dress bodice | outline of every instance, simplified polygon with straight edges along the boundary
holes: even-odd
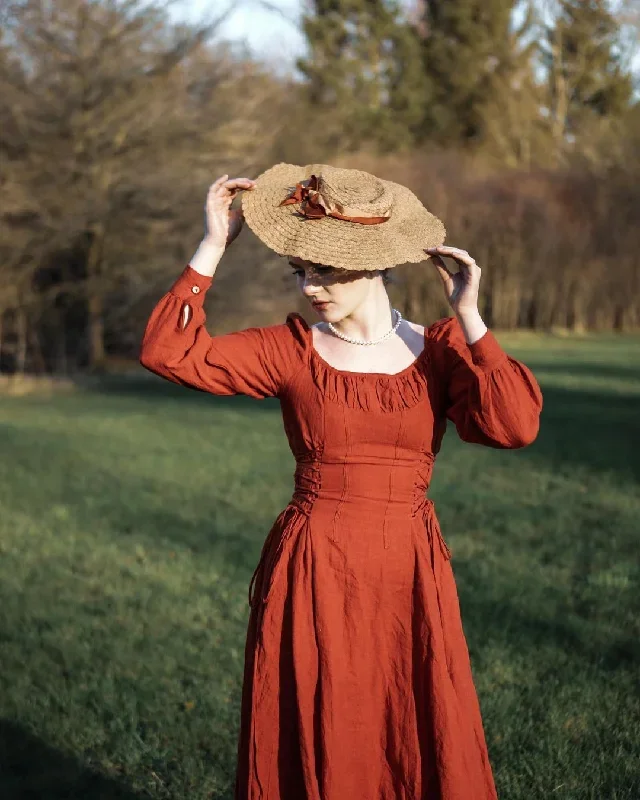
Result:
[[[427,484],[435,446],[434,435],[441,437],[446,423],[430,367],[430,343],[425,334],[425,346],[413,363],[397,374],[347,372],[333,367],[321,358],[313,346],[311,328],[300,314],[288,314],[287,323],[293,336],[300,344],[300,366],[293,374],[280,395],[284,423],[290,446],[297,461],[306,462],[316,460],[325,464],[343,464],[346,479],[350,476],[349,486],[357,486],[357,465],[367,465],[379,478],[380,486],[389,487],[389,472],[395,467],[408,467],[410,476],[417,470]],[[369,495],[375,488],[369,485]]]

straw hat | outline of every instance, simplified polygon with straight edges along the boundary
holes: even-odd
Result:
[[[277,253],[349,270],[375,270],[393,267],[406,262],[418,263],[430,258],[424,249],[440,245],[444,242],[446,232],[443,222],[428,211],[412,191],[399,184],[379,178],[367,172],[321,164],[301,166],[279,162],[256,178],[254,189],[242,193],[242,209],[247,224],[266,245]]]

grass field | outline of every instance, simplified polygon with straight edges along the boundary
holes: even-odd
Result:
[[[145,376],[105,381],[104,386],[65,396],[0,397],[0,796],[5,800],[111,800],[232,798],[249,580],[270,524],[291,495],[294,462],[286,444],[277,402],[213,397]],[[538,441],[522,451],[504,452],[461,443],[451,426],[436,465],[431,491],[452,556],[500,800],[565,799],[638,800],[640,785],[640,337],[497,336],[507,350],[528,363],[540,381],[546,398]]]

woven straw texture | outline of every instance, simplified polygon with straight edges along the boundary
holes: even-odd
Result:
[[[350,270],[374,270],[394,267],[403,263],[418,263],[429,259],[426,248],[440,245],[445,241],[446,230],[443,222],[427,210],[414,193],[402,185],[381,179],[365,171],[339,168],[324,164],[295,165],[282,162],[275,165],[256,178],[255,188],[242,194],[242,207],[245,220],[253,232],[271,249],[281,255],[295,256],[308,261]],[[327,216],[317,219],[309,219],[299,213],[300,204],[279,205],[294,189],[298,182],[307,180],[313,174],[322,177],[324,198],[333,206],[348,208],[348,216],[356,216],[359,208],[366,216],[391,216],[384,223],[364,225]]]

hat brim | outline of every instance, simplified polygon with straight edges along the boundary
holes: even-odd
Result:
[[[368,225],[327,217],[311,219],[301,215],[297,204],[280,205],[298,183],[321,171],[324,165],[300,166],[281,162],[271,167],[255,179],[255,187],[243,193],[241,199],[243,214],[251,230],[271,249],[281,255],[290,255],[314,262],[350,270],[374,270],[394,267],[404,263],[419,263],[430,258],[425,249],[442,245],[447,231],[442,221],[427,210],[414,193],[400,184],[381,179],[392,192],[394,197],[392,213],[388,220],[382,223]]]

